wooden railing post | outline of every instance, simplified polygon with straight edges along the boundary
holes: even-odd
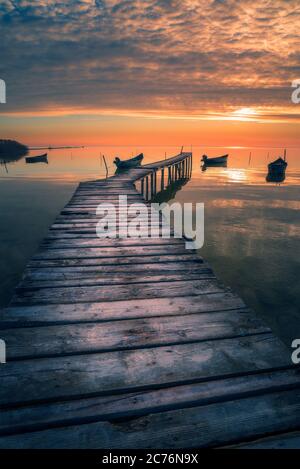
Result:
[[[146,176],[146,196],[145,198],[147,202],[149,198],[149,178],[150,177]]]
[[[141,193],[143,197],[144,195],[144,178],[142,178],[141,181]]]
[[[151,196],[150,198],[154,197],[153,196],[154,183],[153,180],[153,170],[150,175],[150,184]]]

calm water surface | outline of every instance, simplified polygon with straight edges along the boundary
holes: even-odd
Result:
[[[300,278],[299,274],[300,260],[300,219],[299,215],[300,201],[300,149],[288,149],[288,167],[286,181],[280,185],[265,182],[267,163],[283,153],[278,149],[261,149],[233,148],[227,149],[194,147],[193,172],[191,180],[176,194],[175,200],[182,202],[205,202],[205,244],[199,253],[208,260],[223,283],[236,291],[288,344],[294,337],[300,337]],[[13,164],[0,166],[0,213],[1,217],[0,236],[1,265],[0,270],[0,306],[7,304],[14,288],[20,278],[25,265],[47,232],[48,227],[71,196],[79,181],[106,177],[106,172],[102,156],[104,153],[109,169],[109,174],[113,174],[114,170],[112,161],[116,155],[127,158],[141,151],[145,154],[145,163],[171,156],[179,152],[177,148],[167,147],[91,147],[82,149],[51,150],[48,154],[49,164],[26,164],[24,158]],[[200,170],[200,155],[205,153],[212,157],[219,154],[230,153],[228,168],[209,168],[204,172]],[[32,155],[44,152],[32,151]]]

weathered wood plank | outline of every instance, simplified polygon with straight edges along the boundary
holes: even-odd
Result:
[[[90,266],[95,265],[99,266],[104,265],[134,265],[141,264],[145,265],[147,262],[152,263],[177,262],[196,261],[200,258],[192,252],[187,251],[183,254],[170,255],[168,254],[162,254],[139,256],[132,255],[119,257],[84,258],[44,260],[38,260],[33,258],[29,261],[28,266],[37,268],[50,267],[59,267],[66,266],[64,267],[77,266]]]
[[[41,327],[17,329],[8,329],[1,332],[1,338],[7,343],[7,360],[21,359],[84,353],[131,349],[192,342],[270,332],[271,331],[250,313],[242,313],[231,311],[227,312],[208,313],[179,316],[173,316],[171,322],[169,317],[149,318],[101,323],[95,323]]]
[[[5,366],[0,368],[0,380],[6,384],[0,387],[0,405],[5,406],[51,400],[60,400],[75,397],[83,397],[102,393],[122,392],[149,387],[160,387],[167,385],[182,384],[186,381],[191,382],[198,380],[223,378],[228,376],[259,371],[268,371],[272,369],[278,369],[292,365],[290,355],[285,346],[271,334],[258,334],[260,335],[231,339],[226,339],[145,349],[132,350],[30,360],[26,360],[19,362],[8,362]]]
[[[192,296],[168,298],[144,299],[132,299],[124,301],[88,303],[66,304],[36,305],[16,307],[9,307],[2,311],[0,324],[0,328],[28,326],[39,326],[55,324],[64,324],[78,322],[82,323],[87,322],[112,321],[124,319],[151,317],[171,316],[179,314],[194,314],[221,311],[228,311],[238,309],[240,315],[247,311],[243,302],[239,297],[229,292],[223,293],[219,293],[199,296]]]
[[[23,290],[17,291],[12,300],[12,304],[18,305],[21,304],[41,304],[70,303],[104,301],[113,301],[137,298],[147,298],[174,297],[178,296],[201,295],[220,292],[224,291],[216,279],[192,280],[187,279],[183,281],[142,283],[124,285],[96,286],[72,287],[42,288],[42,287],[29,290]]]
[[[159,238],[137,237],[136,238],[132,237],[133,238],[106,238],[84,239],[71,239],[67,240],[61,239],[45,239],[41,246],[44,249],[69,249],[91,247],[106,247],[139,246],[152,246],[177,245],[181,246],[184,244],[184,240],[172,237],[167,239],[160,237]]]
[[[115,420],[137,417],[144,415],[176,409],[207,405],[212,403],[244,398],[253,395],[268,393],[300,386],[300,374],[294,370],[285,370],[244,376],[197,383],[147,391],[107,396],[100,396],[82,399],[44,404],[0,411],[0,434],[20,433],[24,431],[45,429],[51,426],[62,426],[96,421]],[[249,442],[250,447],[257,444]]]
[[[55,221],[56,224],[66,223],[70,224],[75,223],[96,223],[104,219],[111,222],[115,220],[115,223],[120,223],[125,221],[132,224],[134,223],[147,224],[147,222],[151,221],[151,223],[155,221],[162,221],[165,219],[161,216],[154,217],[156,218],[152,220],[148,215],[144,216],[139,216],[137,220],[135,213],[134,215],[127,215],[126,212],[121,213],[117,211],[115,215],[110,215],[103,217],[95,214],[75,215],[74,214],[70,215],[65,214],[57,217]],[[171,225],[166,222],[167,227]]]
[[[55,280],[87,278],[111,276],[109,274],[116,274],[121,275],[125,273],[129,275],[137,274],[154,275],[162,275],[175,274],[176,272],[185,274],[186,278],[191,274],[200,273],[208,273],[212,272],[210,268],[206,263],[186,262],[173,262],[168,263],[162,263],[127,265],[113,265],[78,267],[62,267],[37,269],[31,268],[24,269],[23,280]]]
[[[56,223],[56,222],[49,228],[52,230],[70,230],[81,229],[79,230],[87,229],[91,230],[96,233],[96,228],[97,222],[84,222],[77,223],[79,222],[71,223],[73,222],[67,223]],[[151,222],[147,223],[143,223],[144,226],[162,226],[163,221],[162,223],[161,221],[157,222],[155,221]],[[126,226],[129,224],[126,222],[121,223],[117,222],[116,225],[117,227],[122,226]]]
[[[214,447],[255,437],[257,435],[266,435],[280,431],[298,430],[300,415],[300,389],[287,391],[214,404],[147,415],[127,422],[111,421],[93,423],[53,429],[19,435],[2,437],[0,441],[0,447],[5,448],[108,448],[112,449],[117,448],[193,448]]]
[[[46,238],[45,237],[45,241],[57,239],[100,239],[97,235],[96,231],[94,230],[91,232],[86,232],[88,233],[82,232],[79,230],[75,230],[75,233],[71,230],[53,230],[49,231]],[[166,235],[169,231],[164,228],[160,227],[159,228],[159,236]],[[141,233],[145,235],[149,234],[149,230],[141,230]],[[170,231],[171,237],[173,237],[173,233],[172,230]],[[128,238],[129,240],[132,238]],[[158,238],[154,238],[152,239],[156,239]]]
[[[33,258],[36,260],[67,259],[76,258],[74,259],[85,258],[92,258],[92,259],[104,257],[114,257],[139,256],[159,254],[185,254],[188,252],[184,243],[173,245],[154,245],[128,246],[119,248],[111,246],[104,249],[98,248],[85,248],[63,249],[50,250],[41,248]]]
[[[113,275],[108,274],[100,276],[95,275],[91,278],[85,278],[81,275],[76,279],[48,279],[42,278],[38,279],[36,276],[34,280],[25,279],[16,287],[16,291],[19,293],[24,290],[42,288],[74,287],[94,286],[117,285],[125,285],[145,283],[182,281],[186,280],[186,273],[168,273],[168,276],[155,274],[149,275],[135,274],[127,273],[117,273]],[[188,280],[201,280],[214,279],[215,277],[212,271],[207,268],[205,271],[190,273]]]
[[[293,432],[277,434],[269,437],[247,442],[232,446],[229,448],[242,449],[273,449],[271,450],[278,449],[300,449],[300,431],[291,431]]]

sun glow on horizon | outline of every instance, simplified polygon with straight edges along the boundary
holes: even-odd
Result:
[[[247,107],[243,107],[232,112],[231,114],[232,116],[241,120],[245,120],[252,119],[256,117],[259,117],[260,114],[258,112],[255,108]]]

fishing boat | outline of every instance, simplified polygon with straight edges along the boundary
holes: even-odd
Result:
[[[287,161],[286,160],[286,151],[284,157],[284,158],[280,157],[276,160],[272,162],[268,165],[268,174],[266,178],[267,182],[278,182],[276,183],[283,182],[285,179],[285,172],[288,165]]]
[[[47,153],[44,154],[30,157],[26,157],[26,163],[44,163],[48,164]]]
[[[229,155],[227,154],[225,155],[221,155],[223,156],[209,158],[207,155],[203,155],[201,161],[207,166],[213,166],[226,165],[227,163],[228,157]]]
[[[135,157],[127,160],[120,160],[120,158],[116,157],[114,161],[114,163],[117,167],[117,169],[126,169],[133,168],[141,164],[141,162],[143,159],[143,152]]]

